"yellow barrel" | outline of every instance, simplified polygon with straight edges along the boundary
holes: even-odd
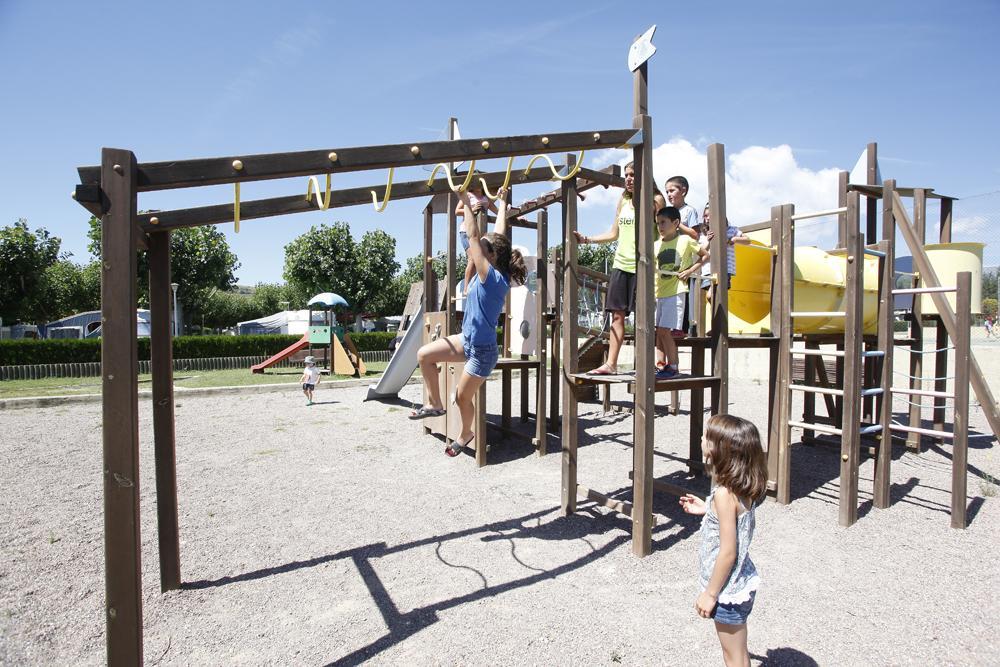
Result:
[[[982,314],[982,257],[985,244],[977,242],[964,242],[962,243],[932,244],[923,246],[942,287],[954,287],[957,283],[957,273],[964,272],[971,272],[971,296],[972,314]],[[930,294],[923,294],[921,298],[922,314],[931,315],[939,313]],[[945,293],[946,297],[953,311],[956,305],[956,293]]]

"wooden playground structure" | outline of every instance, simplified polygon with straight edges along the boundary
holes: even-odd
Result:
[[[791,321],[808,316],[793,309],[793,221],[806,217],[789,204],[772,209],[771,332],[754,335],[729,335],[727,280],[717,280],[707,334],[679,341],[692,349],[693,369],[689,376],[657,382],[654,377],[654,300],[652,120],[648,112],[648,56],[634,66],[633,126],[593,131],[466,139],[142,163],[129,150],[103,148],[100,166],[81,167],[74,198],[102,221],[102,389],[107,653],[109,665],[141,665],[143,648],[139,516],[139,445],[136,310],[136,247],[149,250],[153,423],[161,591],[181,588],[170,304],[170,232],[175,229],[251,219],[371,203],[381,212],[394,199],[441,196],[448,216],[448,279],[442,312],[431,265],[434,200],[424,210],[424,325],[427,338],[455,333],[456,190],[478,175],[490,183],[520,184],[559,179],[560,189],[511,209],[511,220],[537,211],[536,221],[517,220],[511,226],[536,230],[538,251],[537,342],[535,358],[511,357],[508,341],[500,365],[504,398],[500,427],[509,426],[512,372],[521,371],[521,417],[526,419],[529,371],[536,373],[536,427],[534,441],[540,455],[546,450],[546,425],[561,415],[562,510],[571,514],[581,496],[628,516],[632,523],[632,551],[641,557],[651,552],[652,494],[656,487],[676,494],[681,488],[653,479],[654,393],[687,391],[691,394],[690,471],[702,472],[700,442],[706,389],[710,391],[712,412],[728,412],[729,349],[741,347],[768,348],[771,359],[771,393],[769,467],[778,502],[788,502],[791,473],[790,427],[802,426],[841,437],[841,524],[850,525],[857,516],[857,472],[863,436],[882,436],[873,443],[877,457],[876,506],[888,506],[888,472],[893,432],[928,436],[919,425],[901,428],[891,420],[891,388],[892,308],[882,301],[877,339],[862,337],[863,255],[875,252],[881,268],[879,298],[891,300],[894,223],[904,234],[919,268],[920,289],[932,296],[941,323],[955,345],[957,374],[968,377],[997,433],[997,408],[968,349],[969,277],[959,277],[957,308],[946,302],[942,285],[922,250],[922,217],[913,229],[899,195],[931,191],[897,189],[893,182],[843,188],[841,247],[847,250],[846,306],[834,316],[844,318],[840,347],[832,354],[820,347],[835,342],[828,338],[804,338],[807,355],[834,354],[844,365],[826,391],[807,393],[831,398],[840,427],[821,424],[814,412],[800,423],[789,416],[793,354],[801,354]],[[577,264],[577,197],[585,188],[623,184],[615,169],[596,171],[582,168],[583,151],[630,146],[634,160],[638,263],[635,326],[636,374],[595,378],[580,372],[579,354],[600,345],[599,333],[580,345],[579,287],[586,274]],[[617,500],[578,483],[578,388],[623,383],[633,392],[632,502]],[[965,464],[969,382],[957,382],[951,395],[941,388],[948,354],[935,351],[938,370],[934,392],[908,388],[908,397],[934,397],[935,423],[944,423],[944,399],[955,401],[953,522],[965,522]],[[234,201],[217,205],[139,214],[138,193],[233,183]],[[725,148],[715,143],[708,150],[713,259],[726,257]],[[554,165],[476,175],[475,160],[580,151],[580,158],[559,169]],[[240,183],[311,175],[306,194],[240,202]],[[548,205],[562,204],[561,246],[555,261],[561,298],[555,312],[547,312]],[[389,169],[388,182],[369,187],[332,190],[330,176],[343,172]],[[883,202],[883,240],[875,242],[874,215],[868,217],[867,243],[860,237],[858,211],[860,195]],[[393,169],[419,165],[441,165],[445,176],[393,184]],[[863,399],[878,398],[878,420],[866,425],[861,419]],[[456,425],[446,417],[425,425],[430,432],[450,437]],[[484,383],[477,402],[477,434],[487,432]],[[449,163],[471,161],[465,182],[457,187]],[[950,199],[943,199],[941,238],[950,240]],[[443,396],[450,396],[456,368],[441,374]],[[475,452],[478,465],[486,463],[486,438]],[[871,340],[880,354],[862,357],[862,346]],[[826,367],[806,362],[806,377],[813,377]],[[881,377],[877,393],[862,378]],[[916,337],[922,320],[918,310],[912,321]],[[922,344],[914,338],[905,344],[915,351]],[[327,175],[322,189],[316,174]]]

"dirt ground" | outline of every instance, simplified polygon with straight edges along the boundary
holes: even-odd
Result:
[[[363,403],[364,387],[320,391],[312,408],[295,392],[178,398],[177,431],[183,591],[159,593],[150,403],[140,403],[143,596],[146,662],[167,665],[250,664],[624,664],[719,665],[722,658],[712,626],[694,615],[698,519],[682,514],[674,497],[657,495],[653,555],[641,560],[631,554],[628,521],[588,502],[573,516],[560,516],[560,439],[550,437],[548,455],[539,459],[528,444],[515,439],[492,444],[491,465],[477,470],[473,457],[446,458],[442,444],[406,418],[406,404]],[[1000,498],[986,496],[999,467],[993,438],[973,438],[969,458],[969,528],[949,528],[950,447],[929,446],[920,454],[894,450],[892,508],[871,508],[872,461],[861,465],[861,518],[851,529],[837,526],[838,450],[826,445],[794,447],[793,503],[785,507],[768,501],[759,511],[752,553],[764,580],[748,629],[753,665],[997,665],[998,659]],[[5,411],[0,422],[0,664],[101,664],[105,658],[100,403]],[[596,403],[581,408],[580,483],[627,500],[630,495],[631,417],[601,414]],[[686,477],[688,419],[685,400],[679,417],[658,411],[656,475],[705,491],[706,482]],[[766,385],[734,380],[731,411],[766,426]],[[987,432],[983,411],[973,405],[970,420],[976,432]],[[490,382],[491,412],[499,413],[499,382]],[[407,386],[402,398],[419,400],[419,386]]]

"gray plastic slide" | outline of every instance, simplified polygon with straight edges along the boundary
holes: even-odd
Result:
[[[409,327],[397,347],[387,367],[376,385],[370,385],[365,401],[374,399],[393,398],[397,397],[399,391],[408,381],[417,368],[417,353],[421,345],[423,325],[423,308],[421,304],[414,316]]]

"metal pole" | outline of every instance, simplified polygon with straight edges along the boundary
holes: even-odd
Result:
[[[171,283],[170,285],[173,295],[173,309],[172,313],[173,331],[174,336],[180,336],[179,323],[177,317],[177,291],[179,287],[179,283]]]

